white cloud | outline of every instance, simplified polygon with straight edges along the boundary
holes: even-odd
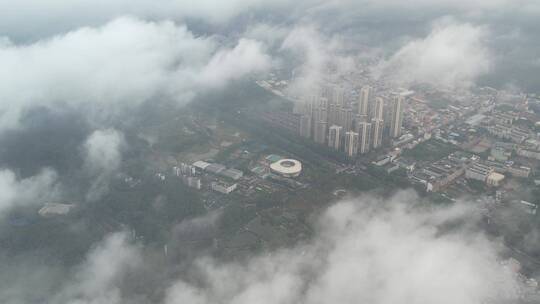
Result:
[[[398,51],[390,58],[377,67],[382,75],[399,85],[406,85],[414,83],[427,83],[452,88],[462,88],[470,86],[480,76],[489,71],[491,64],[491,55],[485,44],[487,31],[484,27],[476,26],[466,23],[462,24],[445,22],[436,24],[431,32],[426,38],[413,40],[409,42]]]
[[[243,35],[247,38],[254,39],[259,41],[263,41],[266,45],[271,46],[279,46],[288,34],[289,34],[290,30],[288,27],[284,26],[276,25],[265,23],[259,23],[248,27],[246,31]]]
[[[125,145],[123,134],[114,129],[96,130],[88,137],[83,146],[84,162],[84,169],[92,179],[92,184],[87,194],[86,200],[93,201],[99,198],[108,191],[110,179],[120,168],[122,159],[122,150]]]
[[[241,40],[233,49],[221,48],[212,37],[196,37],[184,27],[167,21],[154,23],[131,18],[120,18],[98,28],[81,28],[71,32],[27,45],[0,43],[0,129],[17,126],[22,111],[33,106],[60,107],[67,105],[86,110],[89,117],[100,121],[105,117],[119,115],[128,107],[135,106],[150,99],[163,97],[185,103],[205,85],[201,75],[214,86],[225,85],[228,80],[237,79],[250,73],[263,70],[269,66],[269,57],[264,52],[261,44],[252,40]]]
[[[220,219],[222,215],[221,209],[216,211],[211,211],[204,215],[196,218],[182,220],[180,223],[173,228],[173,234],[186,234],[191,233],[194,231],[198,231],[211,229],[215,229],[217,223]]]
[[[24,206],[33,205],[38,206],[49,202],[49,203],[58,198],[60,194],[60,187],[57,180],[57,176],[56,172],[50,169],[44,169],[39,173],[30,177],[22,179],[17,179],[16,175],[11,170],[3,169],[0,172],[0,215],[14,207],[19,206]]]
[[[482,303],[494,298],[503,301],[516,299],[517,280],[510,271],[500,265],[497,246],[486,239],[483,234],[470,229],[446,231],[441,227],[461,218],[460,214],[471,214],[471,209],[463,206],[453,207],[449,210],[424,210],[410,207],[418,197],[408,192],[402,192],[387,201],[368,197],[339,203],[328,210],[318,222],[315,238],[311,243],[253,258],[243,263],[220,263],[211,259],[200,259],[196,267],[200,271],[202,280],[196,285],[180,280],[168,290],[165,304],[192,303],[202,304],[220,302],[236,304],[253,303],[304,303],[308,304],[329,303],[365,303],[386,304],[402,302],[411,303]]]
[[[126,232],[113,233],[106,237],[89,252],[85,261],[74,269],[69,279],[58,283],[60,287],[49,300],[53,303],[92,304],[148,303],[151,297],[153,303],[176,304],[192,303],[197,304],[223,303],[234,304],[280,304],[299,303],[312,304],[335,303],[360,303],[391,304],[402,302],[413,304],[436,303],[453,303],[472,304],[485,303],[495,299],[501,303],[510,303],[518,298],[519,284],[515,273],[500,264],[499,247],[471,225],[463,226],[455,224],[465,220],[473,223],[481,218],[469,205],[458,204],[450,207],[434,208],[415,204],[418,198],[413,192],[401,192],[388,199],[365,197],[340,202],[332,206],[316,220],[313,238],[290,248],[273,251],[231,262],[226,262],[208,257],[202,257],[180,273],[181,279],[161,283],[165,289],[162,300],[128,289],[127,285],[134,286],[163,277],[161,273],[153,273],[149,265],[157,266],[154,254],[144,255],[141,247],[130,242]],[[214,214],[186,222],[184,227],[190,230],[213,225],[218,215]],[[128,284],[136,278],[138,284]],[[147,299],[138,302],[133,299]]]
[[[313,92],[313,88],[324,81],[329,79],[329,70],[333,70],[334,75],[338,75],[345,72],[349,69],[355,68],[352,58],[344,54],[342,42],[338,34],[329,38],[320,33],[316,27],[312,25],[306,25],[293,28],[285,38],[281,46],[281,50],[290,52],[296,56],[300,61],[300,65],[295,71],[295,81],[291,83],[289,89],[293,95],[305,95]]]
[[[142,256],[139,248],[135,245],[129,243],[127,233],[123,232],[118,232],[109,235],[103,240],[92,250],[88,254],[86,260],[78,269],[74,277],[72,282],[67,282],[62,291],[57,295],[54,303],[87,304],[112,304],[123,303],[121,291],[118,285],[123,280],[126,273],[138,267],[142,261]]]
[[[232,49],[226,49],[218,51],[211,59],[201,72],[199,81],[202,85],[221,86],[226,82],[230,80],[234,80],[253,72],[268,70],[271,66],[271,57],[260,52],[263,48],[262,44],[256,41],[245,39],[240,39],[237,45]]]

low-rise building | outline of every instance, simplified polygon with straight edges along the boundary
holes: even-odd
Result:
[[[202,161],[197,161],[193,163],[192,166],[201,171],[204,171],[210,164],[210,163]]]
[[[397,164],[393,163],[387,163],[387,164],[383,166],[383,169],[387,172],[385,173],[389,174],[399,169],[400,168]]]
[[[243,172],[239,170],[231,168],[225,170],[220,172],[220,175],[227,177],[228,177],[234,180],[238,180],[243,176]]]
[[[394,163],[400,167],[408,171],[408,172],[412,172],[415,168],[416,162],[412,160],[404,158],[401,157],[394,160]]]
[[[520,208],[526,212],[532,215],[536,215],[538,209],[538,205],[522,200],[513,200],[515,201],[511,201],[510,204],[518,208]]]
[[[397,147],[402,146],[411,142],[415,139],[413,135],[409,133],[407,133],[392,141],[392,146]]]
[[[509,174],[515,177],[520,177],[527,178],[531,175],[532,169],[528,167],[524,166],[515,166],[508,164],[503,163],[494,161],[484,161],[483,163],[493,168],[495,172],[503,174]]]
[[[204,169],[206,171],[215,174],[219,174],[223,171],[226,170],[226,167],[220,164],[212,163]]]
[[[516,116],[510,113],[502,112],[498,112],[493,115],[493,119],[498,123],[500,124],[511,125],[516,118]]]
[[[488,132],[493,135],[499,138],[511,140],[516,143],[521,143],[529,137],[529,133],[526,131],[514,126],[496,124],[492,126],[488,127]]]
[[[484,164],[478,163],[474,163],[466,169],[465,176],[466,178],[471,179],[478,180],[484,182],[486,182],[487,179],[490,174],[494,172],[493,168]]]
[[[499,173],[495,172],[492,172],[487,176],[486,183],[489,186],[496,187],[500,186],[500,185],[505,178],[505,176]]]
[[[38,214],[43,217],[46,217],[60,215],[65,215],[69,213],[74,206],[73,204],[50,203],[45,203],[43,207],[38,211]]]
[[[232,192],[237,189],[237,185],[236,183],[232,184],[230,184],[223,182],[212,182],[211,186],[212,190],[225,194],[228,194]]]
[[[427,187],[427,186],[431,179],[431,176],[427,174],[420,170],[416,170],[418,171],[413,172],[409,177],[412,182],[417,184],[421,184]]]
[[[505,161],[509,160],[512,154],[511,149],[510,151],[500,146],[496,146],[492,148],[490,152],[490,156],[495,160],[500,161]]]
[[[513,176],[518,177],[527,178],[530,176],[532,169],[528,167],[524,166],[515,167],[511,166],[507,167],[507,172]]]
[[[540,160],[540,151],[533,150],[520,148],[516,151],[518,155],[523,157],[535,159]]]
[[[459,177],[464,174],[465,170],[465,166],[461,163],[448,158],[445,158],[434,163],[430,165],[422,170],[424,173],[430,176],[429,182],[427,186],[427,191],[438,191],[444,188],[450,184],[454,181]]]
[[[379,156],[371,163],[377,166],[382,166],[390,162],[392,158],[390,155],[383,155]]]

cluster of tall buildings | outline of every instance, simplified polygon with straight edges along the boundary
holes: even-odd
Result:
[[[398,138],[401,134],[403,116],[404,96],[397,95],[388,100],[374,95],[372,88],[368,86],[362,87],[357,97],[353,98],[347,96],[344,87],[335,86],[333,87],[325,87],[295,104],[294,113],[300,116],[299,131],[300,135],[337,151],[344,152],[347,156],[352,158],[358,155],[367,153],[372,149],[376,149],[382,146],[384,133],[393,138]]]

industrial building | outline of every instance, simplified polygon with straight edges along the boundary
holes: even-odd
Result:
[[[478,180],[484,182],[486,182],[487,179],[490,174],[494,172],[494,170],[492,167],[479,163],[474,163],[466,169],[465,176],[466,178],[471,179]]]
[[[210,173],[216,174],[220,174],[222,171],[226,170],[226,167],[220,164],[217,164],[213,163],[206,167],[204,170]]]
[[[210,163],[202,161],[197,161],[192,164],[192,166],[193,166],[198,169],[198,170],[203,171],[210,165]]]
[[[212,182],[211,185],[211,189],[217,192],[225,194],[228,194],[232,192],[237,189],[237,185],[236,183],[232,184],[230,184],[223,182]]]
[[[227,177],[228,177],[234,180],[239,180],[242,176],[243,178],[243,172],[239,170],[231,168],[230,168],[220,172],[220,175]]]
[[[444,188],[450,184],[459,177],[464,174],[465,170],[463,164],[454,160],[447,158],[438,161],[422,169],[423,173],[427,174],[429,176],[426,181],[427,183],[427,190],[436,192]]]

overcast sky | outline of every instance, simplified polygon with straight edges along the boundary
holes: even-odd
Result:
[[[309,71],[316,72],[315,66],[342,50],[356,52],[366,47],[380,51],[384,56],[381,69],[391,73],[400,85],[417,80],[451,86],[468,86],[487,79],[499,86],[514,86],[530,91],[538,90],[536,80],[529,76],[540,67],[538,33],[534,23],[540,15],[540,5],[535,1],[477,1],[417,0],[406,2],[390,0],[278,1],[248,0],[218,1],[203,0],[199,1],[168,0],[158,1],[139,0],[133,1],[118,0],[102,1],[74,0],[68,6],[61,1],[20,0],[15,2],[0,1],[0,99],[0,129],[16,126],[21,112],[37,105],[55,107],[54,103],[83,103],[90,108],[107,107],[107,113],[117,111],[127,102],[136,104],[162,94],[184,102],[206,86],[219,85],[255,71],[265,71],[278,62],[284,51],[299,52],[306,51]],[[228,45],[221,45],[224,37]]]
[[[540,15],[540,4],[536,1],[478,1],[416,0],[405,2],[392,0],[276,1],[250,0],[217,1],[149,0],[70,1],[69,6],[61,1],[22,0],[18,1],[0,1],[0,96],[0,130],[16,126],[22,112],[36,106],[56,107],[63,103],[83,105],[91,111],[105,107],[108,114],[113,115],[129,103],[135,106],[158,95],[185,102],[207,86],[220,85],[248,74],[267,70],[287,52],[298,53],[305,51],[309,76],[316,77],[318,66],[341,51],[356,55],[367,48],[382,53],[381,70],[391,74],[398,84],[407,86],[411,82],[431,82],[452,87],[470,86],[477,83],[516,87],[535,92],[540,84],[534,75],[540,68],[540,37],[535,22]]]

